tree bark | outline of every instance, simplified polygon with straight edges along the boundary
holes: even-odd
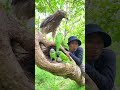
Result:
[[[13,51],[11,44],[11,40],[15,41],[16,42],[20,43],[20,44],[25,50],[30,52],[33,53],[34,49],[34,39],[33,35],[28,32],[19,26],[19,25],[14,18],[13,19],[10,15],[6,14],[6,12],[2,9],[0,9],[0,18],[1,16],[0,23],[0,90],[34,90],[34,87],[33,82],[31,82],[25,74],[21,66],[18,62],[14,52]]]

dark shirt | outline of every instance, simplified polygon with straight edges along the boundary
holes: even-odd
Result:
[[[98,86],[99,90],[112,90],[112,89],[114,85],[115,76],[116,72],[116,57],[114,53],[113,52],[113,51],[107,49],[103,49],[103,51],[101,55],[97,61],[96,59],[96,63],[93,59],[92,63],[88,63],[90,64],[86,63],[85,66],[85,70],[86,72],[90,77],[96,84]]]
[[[74,52],[70,52],[70,54],[69,54],[76,63],[79,67],[80,66],[82,62],[83,56],[83,51],[82,47],[78,47],[76,51]]]

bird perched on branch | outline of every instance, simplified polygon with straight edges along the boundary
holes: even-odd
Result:
[[[57,56],[59,51],[59,50],[62,43],[64,39],[64,38],[63,34],[59,32],[56,36],[55,39],[56,51]]]
[[[52,47],[50,50],[50,56],[51,60],[55,60],[56,62],[57,57],[56,52]]]
[[[57,10],[53,15],[51,15],[44,20],[41,24],[40,26],[42,34],[43,32],[43,34],[47,34],[51,32],[52,32],[52,36],[54,39],[56,32],[57,28],[60,24],[63,18],[66,18],[68,21],[67,14],[65,11],[61,10]]]
[[[72,63],[68,57],[61,51],[59,51],[59,56],[62,60],[63,62],[72,64]]]

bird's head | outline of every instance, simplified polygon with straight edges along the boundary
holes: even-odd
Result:
[[[63,10],[57,10],[56,14],[62,17],[62,18],[66,18],[68,21],[67,12]]]
[[[54,53],[55,51],[52,47],[50,50],[50,53]]]

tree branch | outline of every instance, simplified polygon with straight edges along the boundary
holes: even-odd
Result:
[[[91,90],[99,90],[97,86],[93,80],[86,74],[85,75],[85,83],[87,87],[91,88]]]

